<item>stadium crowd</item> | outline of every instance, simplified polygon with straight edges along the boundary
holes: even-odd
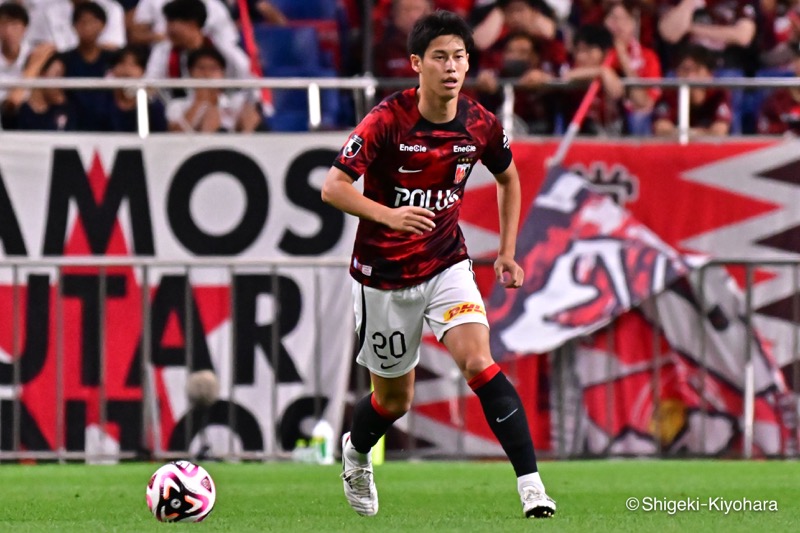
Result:
[[[581,133],[589,135],[676,135],[677,93],[671,89],[624,87],[624,78],[683,78],[697,80],[731,77],[800,77],[800,0],[0,0],[0,80],[70,77],[240,79],[255,77],[350,77],[369,72],[380,78],[413,78],[405,40],[416,19],[437,8],[457,12],[474,27],[476,48],[472,54],[468,93],[497,113],[503,102],[502,79],[515,79],[515,129],[528,134],[559,134],[583,98],[586,81],[599,76],[603,87],[591,104]],[[151,131],[208,132],[297,131],[308,127],[305,91],[196,89],[151,92],[149,111]],[[136,131],[136,97],[132,90],[98,90],[26,89],[0,88],[0,123],[4,130],[100,131]],[[792,134],[800,132],[800,86],[773,90],[751,89],[693,88],[690,92],[690,127],[695,134]],[[344,91],[323,91],[323,128],[348,128],[355,123],[352,95]],[[553,87],[552,81],[577,82]]]

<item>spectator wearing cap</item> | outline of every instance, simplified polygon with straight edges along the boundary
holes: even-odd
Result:
[[[730,69],[741,69],[748,74],[753,74],[758,66],[757,40],[759,12],[758,0],[671,0],[672,6],[661,15],[658,25],[659,33],[666,43],[683,46],[690,43],[702,46],[719,55],[722,61],[720,66]]]
[[[72,23],[75,6],[91,0],[46,0],[41,2],[37,2],[30,12],[31,23],[26,38],[33,43],[52,43],[60,53],[77,47],[79,43],[79,38]],[[105,14],[106,22],[103,30],[98,37],[98,42],[101,47],[111,50],[117,49],[126,45],[125,15],[121,5],[115,0],[92,0],[101,7]]]
[[[724,136],[729,134],[732,117],[729,92],[720,88],[691,87],[690,92],[690,107],[689,116],[690,135],[705,135]],[[713,70],[715,59],[712,52],[700,45],[688,45],[678,56],[675,72],[676,78],[697,81],[713,80]],[[678,104],[676,90],[666,90],[654,108],[653,128],[656,136],[673,136],[677,134]]]
[[[65,69],[64,76],[68,78],[103,78],[108,70],[112,52],[101,47],[98,40],[106,24],[106,13],[97,3],[90,1],[77,4],[73,12],[72,22],[79,41],[77,47],[66,52],[62,56]],[[102,112],[110,95],[107,91],[84,89],[74,89],[66,92],[76,111],[76,129],[80,131],[102,131]]]
[[[619,77],[614,69],[604,64],[606,57],[613,49],[613,38],[608,29],[600,25],[588,25],[578,29],[574,37],[572,67],[562,75],[562,80],[570,82],[584,82],[583,87],[566,91],[563,100],[563,114],[565,121],[573,117],[586,93],[586,82],[599,78],[602,84],[602,90],[597,93],[590,104],[582,125],[580,132],[587,135],[617,136],[625,132],[624,111],[624,88]]]
[[[636,17],[637,7],[632,0],[617,0],[606,4],[604,23],[613,38],[613,48],[609,53],[612,68],[623,78],[642,78],[658,79],[662,77],[661,67],[657,54],[652,50],[641,45],[636,35]],[[627,92],[625,106],[628,124],[628,131],[634,135],[649,135],[651,131],[651,115],[655,101],[660,97],[659,88],[629,88]]]
[[[787,87],[777,89],[766,98],[761,107],[757,125],[759,134],[791,134],[795,136],[800,135],[800,87]],[[794,41],[788,44],[788,48],[794,55],[791,66],[795,76],[800,77],[800,41]]]

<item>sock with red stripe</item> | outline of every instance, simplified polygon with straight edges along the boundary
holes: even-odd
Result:
[[[357,402],[354,409],[350,440],[355,450],[363,454],[368,453],[371,449],[388,430],[399,417],[380,406],[371,393]]]
[[[486,420],[508,457],[518,477],[534,473],[538,471],[534,449],[524,408],[517,392],[497,364],[493,364],[469,381],[469,385],[478,397],[482,406]]]

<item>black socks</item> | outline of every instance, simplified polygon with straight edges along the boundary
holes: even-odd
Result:
[[[367,454],[371,449],[388,430],[399,417],[382,408],[374,399],[374,395],[371,393],[357,402],[354,409],[350,440],[353,446],[359,453]]]
[[[469,381],[469,385],[478,397],[489,425],[508,457],[518,477],[538,471],[533,444],[524,408],[518,394],[513,386],[502,372],[497,364],[493,364]]]

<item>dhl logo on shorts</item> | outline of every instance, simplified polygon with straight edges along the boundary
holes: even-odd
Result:
[[[444,313],[444,320],[447,322],[460,315],[471,313],[479,313],[485,315],[485,310],[481,304],[469,303],[462,303],[451,308]]]

